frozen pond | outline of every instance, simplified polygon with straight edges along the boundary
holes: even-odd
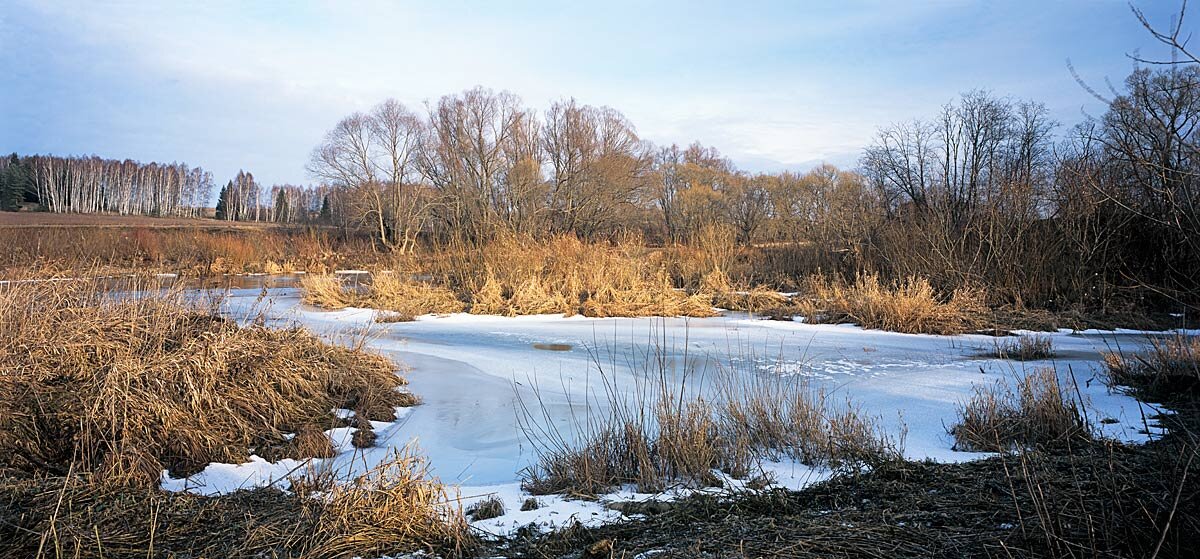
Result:
[[[973,387],[1022,373],[1024,369],[1054,365],[1074,392],[1074,385],[1086,403],[1090,419],[1109,436],[1130,441],[1146,440],[1143,417],[1157,413],[1126,396],[1109,392],[1099,376],[1101,351],[1136,348],[1144,339],[1131,333],[1052,333],[1056,360],[1024,363],[981,357],[997,339],[979,335],[947,336],[914,335],[865,330],[852,326],[767,321],[739,314],[707,319],[596,319],[558,316],[506,317],[459,315],[421,317],[415,322],[376,324],[371,309],[325,311],[302,305],[295,287],[230,290],[224,304],[235,318],[261,314],[274,326],[299,325],[347,344],[362,337],[368,346],[407,366],[411,389],[425,401],[379,431],[379,448],[347,452],[332,460],[339,470],[357,471],[392,447],[402,447],[414,439],[443,481],[462,485],[464,497],[496,492],[506,499],[519,499],[519,471],[535,457],[518,423],[522,402],[546,408],[552,421],[565,431],[597,401],[606,401],[605,386],[631,390],[650,361],[667,363],[676,371],[690,370],[689,382],[702,389],[708,377],[720,371],[805,378],[827,390],[838,401],[848,397],[895,432],[907,425],[906,456],[947,461],[970,459],[980,455],[953,451],[945,427],[954,422],[956,406],[970,397]],[[293,464],[247,464],[222,477],[214,466],[188,483],[202,491],[227,491],[229,482],[256,483],[285,474]],[[800,466],[794,466],[796,484],[822,476]],[[495,522],[517,522],[529,519],[503,518]]]

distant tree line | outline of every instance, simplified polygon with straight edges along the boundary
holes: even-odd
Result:
[[[20,157],[14,154],[3,161],[3,171],[0,175],[0,194],[3,210],[15,210],[23,203],[37,203],[44,211],[79,213],[108,213],[124,215],[180,216],[199,216],[207,204],[213,185],[211,174],[200,168],[193,168],[181,163],[164,164],[114,160],[95,157],[66,157],[43,155]]]
[[[219,192],[215,210],[215,218],[219,220],[272,222],[286,224],[331,224],[332,220],[328,197],[330,187],[318,186],[274,185],[264,190],[249,172],[239,171],[235,178],[227,183]]]

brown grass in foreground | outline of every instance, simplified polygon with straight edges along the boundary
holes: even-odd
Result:
[[[210,462],[245,462],[252,451],[270,459],[334,456],[333,445],[323,430],[335,424],[334,408],[354,409],[358,427],[352,441],[361,448],[375,442],[369,420],[392,420],[395,408],[417,404],[414,395],[398,390],[405,382],[384,357],[325,343],[301,329],[273,330],[258,326],[243,327],[185,299],[182,293],[144,285],[142,292],[104,293],[94,281],[16,283],[0,285],[0,370],[6,385],[0,397],[0,519],[0,557],[277,557],[308,558],[382,554],[423,550],[455,554],[473,544],[460,509],[412,448],[396,453],[366,473],[349,479],[319,468],[300,471],[291,481],[289,494],[270,487],[211,497],[163,492],[158,487],[164,469],[180,475],[195,472]]]
[[[1076,401],[1065,395],[1055,370],[1051,368],[1038,368],[1018,379],[1015,390],[1006,384],[997,383],[986,387],[977,387],[974,396],[960,407],[958,422],[949,428],[957,450],[999,452],[1066,443],[1091,438],[1091,430]]]
[[[393,454],[365,474],[343,480],[327,475],[306,475],[294,481],[291,493],[275,488],[245,490],[218,496],[204,496],[102,482],[76,472],[68,476],[14,475],[0,470],[0,557],[128,559],[190,557],[319,559],[329,557],[374,556],[417,551],[435,552],[442,556],[461,556],[475,546],[464,517],[450,490],[428,474],[427,465],[410,447]]]
[[[26,471],[64,474],[69,470],[92,473],[100,480],[155,487],[164,469],[186,475],[211,462],[245,462],[252,451],[265,455],[327,456],[332,450],[322,430],[333,426],[333,408],[348,408],[377,421],[394,419],[394,408],[408,401],[398,389],[404,382],[391,362],[379,356],[327,344],[301,329],[274,330],[259,326],[242,327],[184,300],[181,291],[158,291],[150,284],[144,293],[106,294],[91,282],[14,283],[0,286],[0,367],[6,384],[0,398],[0,464]]]

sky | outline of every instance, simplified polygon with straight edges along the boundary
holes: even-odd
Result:
[[[1068,59],[1085,82],[1102,92],[1118,86],[1134,67],[1128,54],[1166,55],[1132,16],[1128,3],[1108,0],[833,2],[680,1],[528,2],[463,1],[395,2],[210,1],[82,2],[0,0],[0,152],[45,153],[184,163],[209,169],[220,184],[244,168],[264,184],[313,183],[304,169],[313,148],[340,118],[392,97],[419,112],[440,97],[479,85],[516,94],[538,111],[563,98],[612,107],[627,115],[643,138],[660,145],[700,143],[715,147],[747,171],[805,170],[823,161],[852,168],[879,126],[928,117],[964,91],[983,88],[999,96],[1041,101],[1064,129],[1105,108],[1071,76]],[[1178,4],[1167,0],[1134,2],[1158,25],[1169,27]]]

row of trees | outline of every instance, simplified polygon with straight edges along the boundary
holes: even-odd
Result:
[[[659,149],[638,137],[634,125],[612,108],[587,106],[570,100],[555,103],[540,116],[510,93],[478,88],[441,98],[421,116],[394,100],[386,100],[367,113],[356,113],[340,121],[314,151],[308,169],[316,179],[335,188],[335,220],[346,226],[370,228],[385,246],[407,250],[420,232],[482,239],[498,231],[538,234],[568,232],[591,238],[633,228],[670,240],[686,240],[704,226],[720,222],[736,229],[742,242],[750,242],[764,233],[790,234],[767,226],[773,218],[794,219],[794,211],[806,211],[799,190],[822,180],[853,181],[856,175],[822,167],[805,178],[791,174],[754,176],[739,170],[716,150],[695,144],[686,148],[674,146]]]
[[[220,190],[215,211],[215,219],[234,221],[258,221],[288,224],[327,224],[332,223],[329,195],[331,188],[323,186],[275,185],[265,190],[257,183],[251,173],[239,171],[238,175]]]
[[[15,154],[5,160],[3,167],[3,183],[0,189],[4,209],[13,210],[22,202],[37,202],[45,211],[79,213],[110,213],[123,215],[198,216],[207,204],[213,186],[211,174],[200,168],[193,168],[181,163],[162,164],[154,163],[144,164],[130,160],[123,161],[89,157],[32,156],[19,158]]]

